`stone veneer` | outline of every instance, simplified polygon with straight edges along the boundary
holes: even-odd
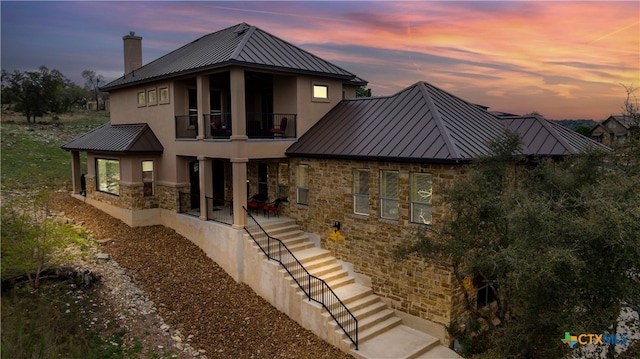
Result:
[[[87,197],[103,203],[125,209],[134,210],[139,210],[155,208],[169,209],[178,212],[179,191],[188,192],[189,188],[177,187],[173,187],[156,184],[154,196],[144,197],[144,191],[143,184],[126,185],[120,184],[119,189],[119,195],[114,195],[96,190],[96,182],[94,177],[86,175],[86,185]]]
[[[370,277],[374,292],[388,300],[393,308],[427,320],[446,325],[464,314],[464,303],[456,279],[448,268],[426,263],[415,256],[401,262],[395,259],[394,253],[398,245],[411,239],[425,225],[410,223],[409,176],[411,172],[431,173],[433,177],[432,220],[436,227],[443,217],[442,189],[464,173],[466,168],[460,165],[418,164],[386,162],[291,158],[289,165],[290,174],[288,216],[297,220],[306,232],[319,234],[322,239],[322,246],[332,251],[337,258],[353,265],[354,271]],[[379,179],[381,170],[399,170],[399,220],[381,219],[379,215]],[[354,214],[352,193],[353,169],[366,169],[370,170],[369,183],[370,210],[368,216]],[[296,205],[295,176],[298,164],[309,164],[309,205]],[[341,232],[346,240],[339,242],[328,239],[334,221],[339,221],[342,227]]]

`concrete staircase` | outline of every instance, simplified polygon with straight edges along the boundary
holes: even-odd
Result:
[[[355,351],[355,346],[326,310],[316,303],[308,300],[304,293],[284,269],[279,271],[288,283],[287,287],[294,291],[298,300],[316,308],[305,312],[318,318],[304,318],[298,321],[305,327],[312,326],[311,330],[330,343],[358,358],[380,359],[421,358],[461,358],[455,352],[444,346],[434,337],[405,325],[402,322],[380,297],[374,294],[372,289],[357,283],[345,268],[331,255],[330,251],[317,247],[300,229],[293,220],[287,219],[260,224],[269,235],[282,241],[311,274],[323,279],[358,320],[359,349]],[[253,249],[262,252],[254,242]],[[250,231],[260,230],[256,227]],[[267,257],[262,253],[265,261]]]

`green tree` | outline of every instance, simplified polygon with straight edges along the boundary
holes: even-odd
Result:
[[[621,311],[626,308],[637,308],[640,300],[640,173],[627,170],[616,153],[591,152],[559,162],[543,159],[524,167],[525,159],[515,156],[521,146],[518,136],[510,133],[491,144],[492,155],[476,162],[466,178],[453,184],[444,196],[450,210],[447,220],[437,228],[431,228],[419,234],[413,242],[399,249],[398,254],[402,257],[412,254],[450,267],[464,296],[464,301],[470,315],[469,323],[480,322],[487,334],[488,357],[558,358],[566,355],[570,349],[560,341],[565,332],[584,333],[614,333],[619,323]],[[496,300],[491,308],[478,308],[474,298],[479,284],[486,284]],[[464,334],[482,336],[483,329]],[[614,357],[615,351],[609,350],[607,355]],[[472,353],[479,348],[472,348],[466,353]]]
[[[2,70],[2,89],[8,93],[3,95],[3,99],[14,105],[14,109],[25,115],[29,124],[32,118],[35,123],[35,117],[41,117],[48,112],[58,112],[62,110],[61,101],[61,95],[63,88],[69,84],[69,80],[65,78],[63,74],[57,70],[49,70],[46,66],[42,66],[36,71],[27,71],[21,72],[16,70],[12,73]]]
[[[364,86],[358,86],[360,87],[356,88],[356,96],[357,98],[366,97],[370,97],[372,96],[371,89]]]
[[[2,279],[6,280],[21,276],[26,276],[33,287],[37,288],[40,284],[40,274],[44,271],[57,265],[70,257],[62,252],[72,237],[70,229],[48,217],[48,210],[46,206],[46,197],[44,193],[37,193],[31,196],[22,194],[8,194],[4,192],[3,197],[3,202],[1,210],[1,231],[2,241],[1,256],[2,262],[1,271]]]
[[[575,127],[575,132],[576,132],[584,136],[585,136],[589,137],[592,129],[589,126],[585,125],[581,125],[576,128]]]

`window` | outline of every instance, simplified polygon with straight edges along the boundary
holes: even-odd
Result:
[[[289,167],[287,163],[278,163],[278,184],[277,191],[278,191],[277,195],[279,199],[288,200],[289,172]]]
[[[156,105],[157,103],[157,98],[156,93],[157,95],[156,89],[151,89],[147,90],[147,101],[149,105]]]
[[[380,187],[381,209],[381,217],[388,219],[398,219],[399,209],[398,210],[399,188],[399,178],[397,171],[381,171]]]
[[[328,102],[329,97],[328,96],[328,87],[327,85],[319,84],[314,83],[312,88],[313,94],[312,94],[314,102],[315,101]]]
[[[169,88],[167,87],[161,87],[159,90],[159,103],[162,104],[166,104],[170,102],[169,95]]]
[[[120,194],[119,193],[119,187],[120,175],[119,162],[118,160],[104,159],[96,159],[96,169],[97,187],[98,191],[109,193],[116,195]]]
[[[309,179],[309,165],[302,165],[298,165],[297,180],[296,186],[297,202],[299,204],[303,204],[308,205]]]
[[[432,215],[431,207],[432,191],[432,175],[428,173],[412,173],[410,181],[410,199],[411,223],[430,224]]]
[[[194,88],[190,88],[188,91],[188,108],[189,122],[189,126],[193,128],[197,128],[198,122],[198,111],[197,90]]]
[[[145,197],[154,196],[154,176],[153,169],[154,165],[153,161],[149,160],[144,160],[146,161],[142,161],[142,173],[143,191]]]
[[[365,215],[369,215],[369,171],[361,169],[354,169],[353,174],[353,209],[355,214]]]
[[[483,280],[479,275],[475,281],[477,285],[477,308],[485,307],[496,301],[497,297],[497,284],[493,281],[487,280]]]
[[[137,104],[139,107],[144,106],[146,106],[146,100],[145,91],[139,91],[137,94]]]

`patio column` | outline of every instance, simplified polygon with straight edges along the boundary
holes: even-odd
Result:
[[[200,75],[197,78],[197,91],[198,113],[198,130],[197,139],[200,140],[206,138],[207,125],[205,122],[204,115],[210,113],[209,92],[209,77]]]
[[[81,171],[79,151],[71,151],[71,160],[72,180],[73,194],[77,194],[81,193]]]
[[[232,167],[233,197],[233,228],[238,229],[242,229],[246,223],[246,215],[242,206],[246,207],[247,201],[247,168],[248,158],[231,158]]]
[[[200,219],[206,221],[207,219],[206,187],[207,174],[207,173],[211,173],[211,168],[210,161],[207,161],[205,157],[197,156],[199,168],[198,172],[199,180],[200,206]]]
[[[246,131],[245,83],[244,70],[240,68],[235,67],[230,70],[230,88],[231,102],[232,140],[247,140]]]

